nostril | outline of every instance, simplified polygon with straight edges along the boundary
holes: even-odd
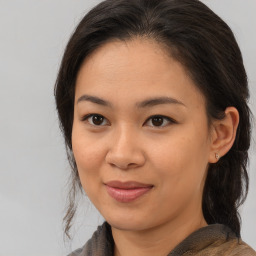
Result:
[[[113,137],[111,141],[105,157],[105,161],[112,166],[120,169],[127,170],[125,169],[135,168],[144,164],[145,160],[143,148],[139,142],[138,137],[136,140],[134,136],[136,134],[132,131],[130,127],[125,127],[125,130],[121,130],[114,134],[112,134],[116,137]]]
[[[108,163],[113,167],[114,167],[124,170],[134,167],[135,167],[135,164],[122,164],[112,163]]]
[[[144,155],[143,154],[139,152],[135,152],[128,154],[118,154],[118,152],[115,152],[111,151],[113,152],[108,152],[105,159],[107,163],[114,167],[124,170],[134,168],[136,168],[143,165],[145,161]]]

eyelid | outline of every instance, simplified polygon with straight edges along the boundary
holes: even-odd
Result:
[[[91,114],[84,115],[81,119],[82,123],[83,122],[87,121],[86,122],[95,127],[99,127],[103,126],[110,125],[110,123],[107,118],[106,119],[103,115],[96,113],[89,113]],[[159,126],[149,125],[147,126],[157,128],[163,128],[170,125],[170,124],[174,124],[178,122],[173,119],[173,118],[163,115],[159,114],[155,114],[157,115],[153,115],[147,118],[143,125],[147,124],[147,123],[155,117],[159,117],[164,119],[166,121],[167,119],[168,123],[167,124]],[[106,123],[108,124],[104,124],[96,125],[94,124],[89,122],[88,119],[94,116],[98,116],[103,117],[104,121],[108,122]]]
[[[167,116],[159,114],[156,115],[153,115],[148,118],[145,122],[144,124],[145,124],[151,120],[155,117],[159,117],[163,118],[163,119],[168,121],[168,124],[163,126],[157,126],[149,125],[150,127],[159,128],[163,128],[170,125],[171,124],[175,124],[178,122],[173,119]]]
[[[91,125],[95,127],[99,127],[109,125],[109,121],[102,115],[97,113],[89,113],[91,114],[84,115],[81,119],[81,121],[85,122],[85,121],[89,123]],[[106,122],[107,120],[107,124],[96,125],[89,122],[88,120],[90,117],[94,117],[92,116],[99,116],[103,117]]]

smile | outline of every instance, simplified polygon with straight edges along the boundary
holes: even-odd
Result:
[[[117,201],[120,202],[125,203],[133,201],[137,199],[148,192],[153,188],[153,185],[145,184],[140,183],[132,181],[128,182],[112,181],[105,184],[108,194]]]

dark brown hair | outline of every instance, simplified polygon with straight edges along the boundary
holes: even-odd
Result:
[[[248,176],[247,171],[248,151],[250,144],[250,111],[247,104],[249,95],[246,75],[240,50],[232,32],[228,25],[204,4],[197,0],[106,0],[95,7],[82,19],[70,39],[64,54],[55,86],[55,95],[60,124],[65,140],[69,160],[72,168],[71,189],[69,196],[69,206],[65,218],[66,224],[65,231],[67,235],[76,209],[75,200],[77,189],[82,189],[72,151],[71,135],[72,131],[74,104],[74,94],[77,74],[83,61],[94,51],[108,41],[115,40],[127,41],[136,37],[142,37],[155,40],[169,49],[169,54],[183,65],[196,85],[205,96],[207,104],[207,113],[209,121],[223,118],[225,109],[229,106],[234,106],[239,112],[240,120],[235,141],[230,151],[215,164],[210,164],[208,171],[203,194],[203,203],[202,207],[204,216],[208,224],[221,223],[228,226],[240,237],[240,218],[237,207],[245,200],[248,189]]]

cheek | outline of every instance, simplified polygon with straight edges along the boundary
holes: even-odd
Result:
[[[74,144],[73,149],[74,156],[76,161],[77,165],[81,167],[81,169],[87,170],[90,171],[90,170],[95,168],[95,166],[100,165],[100,161],[102,158],[102,152],[100,147],[96,147],[96,145],[92,145],[88,144],[85,145],[80,142],[76,144]]]
[[[99,174],[101,165],[104,163],[105,155],[103,145],[98,143],[91,137],[86,135],[83,131],[81,132],[77,131],[74,127],[72,135],[72,145],[74,156],[76,162],[81,183],[86,191],[89,184],[95,183],[95,181],[99,179],[100,175]]]
[[[201,182],[203,181],[207,165],[208,156],[207,154],[208,150],[208,146],[205,139],[201,136],[198,136],[196,132],[192,132],[193,129],[189,129],[184,131],[180,131],[181,137],[176,132],[175,136],[169,138],[163,143],[157,144],[155,148],[152,152],[154,161],[153,164],[162,178],[161,177],[161,182],[166,183],[167,179],[172,187],[183,189],[188,186],[195,186],[195,188],[201,189]]]
[[[177,137],[168,143],[165,144],[165,150],[160,150],[160,146],[155,152],[154,160],[155,159],[154,165],[157,173],[157,185],[159,190],[160,196],[162,199],[156,207],[163,207],[163,212],[175,214],[179,214],[184,208],[188,207],[191,211],[195,211],[194,207],[200,205],[202,196],[207,164],[203,155],[205,148],[204,143],[198,144],[198,139],[196,145],[192,136],[187,137]],[[162,154],[156,152],[158,151],[162,152]]]

